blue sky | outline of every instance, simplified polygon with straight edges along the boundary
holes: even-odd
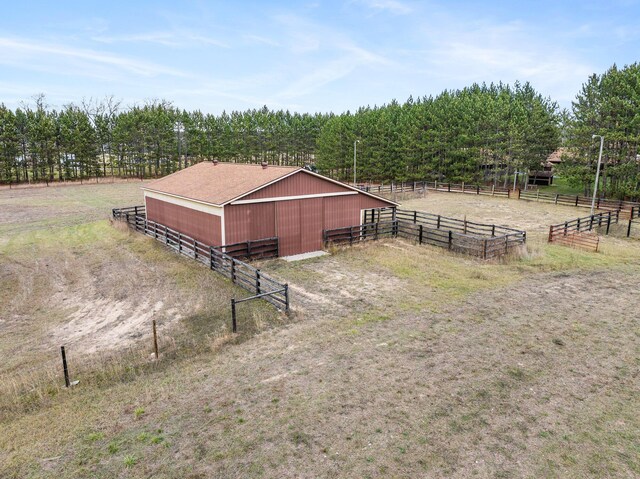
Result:
[[[640,60],[640,2],[632,0],[507,2],[376,0],[273,2],[152,1],[17,2],[2,0],[0,22],[0,101],[13,108],[43,92],[52,107],[113,94],[127,106],[158,98],[170,100],[178,107],[213,113],[262,107],[305,112],[328,111],[341,112],[363,106],[427,95],[480,82],[530,81],[537,90],[567,107],[589,74],[602,72],[615,62],[620,66]]]

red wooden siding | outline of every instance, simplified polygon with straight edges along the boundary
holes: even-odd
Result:
[[[302,170],[288,177],[262,189],[252,194],[242,198],[242,200],[291,196],[318,194],[324,193],[345,192],[352,191],[348,188],[312,175]]]
[[[284,256],[306,252],[302,245],[301,236],[300,207],[300,201],[294,200],[292,201],[285,201],[277,202],[276,206],[277,234],[279,241],[279,255]]]
[[[276,236],[275,223],[275,202],[268,202],[266,203],[260,203],[241,205],[229,205],[225,207],[225,244],[231,244],[246,241],[273,237]]]
[[[146,197],[146,209],[147,219],[165,225],[197,240],[209,245],[221,245],[221,217],[170,203],[160,200],[154,198]]]
[[[324,215],[323,223],[324,229],[332,229],[360,224],[360,195],[354,195],[352,196],[346,196],[330,197],[324,198]]]
[[[393,205],[388,203],[381,199],[379,199],[363,194],[359,194],[360,202],[360,209],[384,208],[392,207]]]
[[[311,199],[300,200],[301,243],[301,252],[317,251],[322,249],[323,245],[322,231],[323,231],[323,209],[324,198],[315,198]]]

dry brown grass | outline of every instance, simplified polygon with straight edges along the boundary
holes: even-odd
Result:
[[[305,320],[261,333],[231,347],[203,348],[191,355],[144,368],[99,384],[83,382],[71,391],[62,390],[43,405],[0,422],[0,477],[110,478],[115,477],[203,478],[208,477],[498,477],[637,477],[640,473],[639,367],[640,363],[640,326],[633,310],[640,281],[640,243],[605,237],[601,254],[592,254],[534,241],[524,257],[508,263],[488,263],[397,240],[338,250],[335,254],[299,263],[265,262],[264,269],[291,282],[293,302]],[[125,238],[138,255],[152,250],[144,240]],[[434,212],[455,216],[454,206]],[[157,266],[160,261],[145,257],[142,261]],[[213,338],[209,344],[227,341]]]

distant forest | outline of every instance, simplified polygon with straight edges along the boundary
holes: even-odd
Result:
[[[605,134],[605,162],[603,186],[614,196],[638,196],[640,175],[638,149],[640,138],[640,69],[636,63],[619,70],[615,65],[604,74],[590,77],[577,96],[570,112],[560,110],[556,102],[539,94],[529,83],[477,85],[420,98],[360,109],[342,114],[303,114],[265,108],[214,115],[182,110],[165,100],[152,101],[142,106],[124,107],[113,97],[67,105],[59,110],[49,107],[43,94],[14,111],[0,104],[0,183],[54,181],[101,177],[158,177],[207,159],[236,162],[265,162],[282,165],[313,166],[323,173],[348,182],[353,179],[354,141],[357,149],[357,181],[391,181],[434,180],[455,182],[509,184],[515,172],[538,172],[549,154],[561,146],[566,146],[561,173],[588,193],[597,157],[591,134]]]

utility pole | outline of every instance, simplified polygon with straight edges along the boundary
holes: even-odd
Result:
[[[361,140],[355,140],[354,143],[354,178],[353,183],[354,181],[354,186],[356,186],[356,180],[357,178],[356,171],[357,162],[356,164],[357,152],[357,143],[361,142],[359,141]]]
[[[594,189],[592,200],[591,209],[591,215],[594,215],[595,204],[598,186],[601,166],[601,162],[603,149],[604,136],[600,135],[592,134],[592,140],[599,136],[600,140],[600,147],[598,160],[595,180]]]

